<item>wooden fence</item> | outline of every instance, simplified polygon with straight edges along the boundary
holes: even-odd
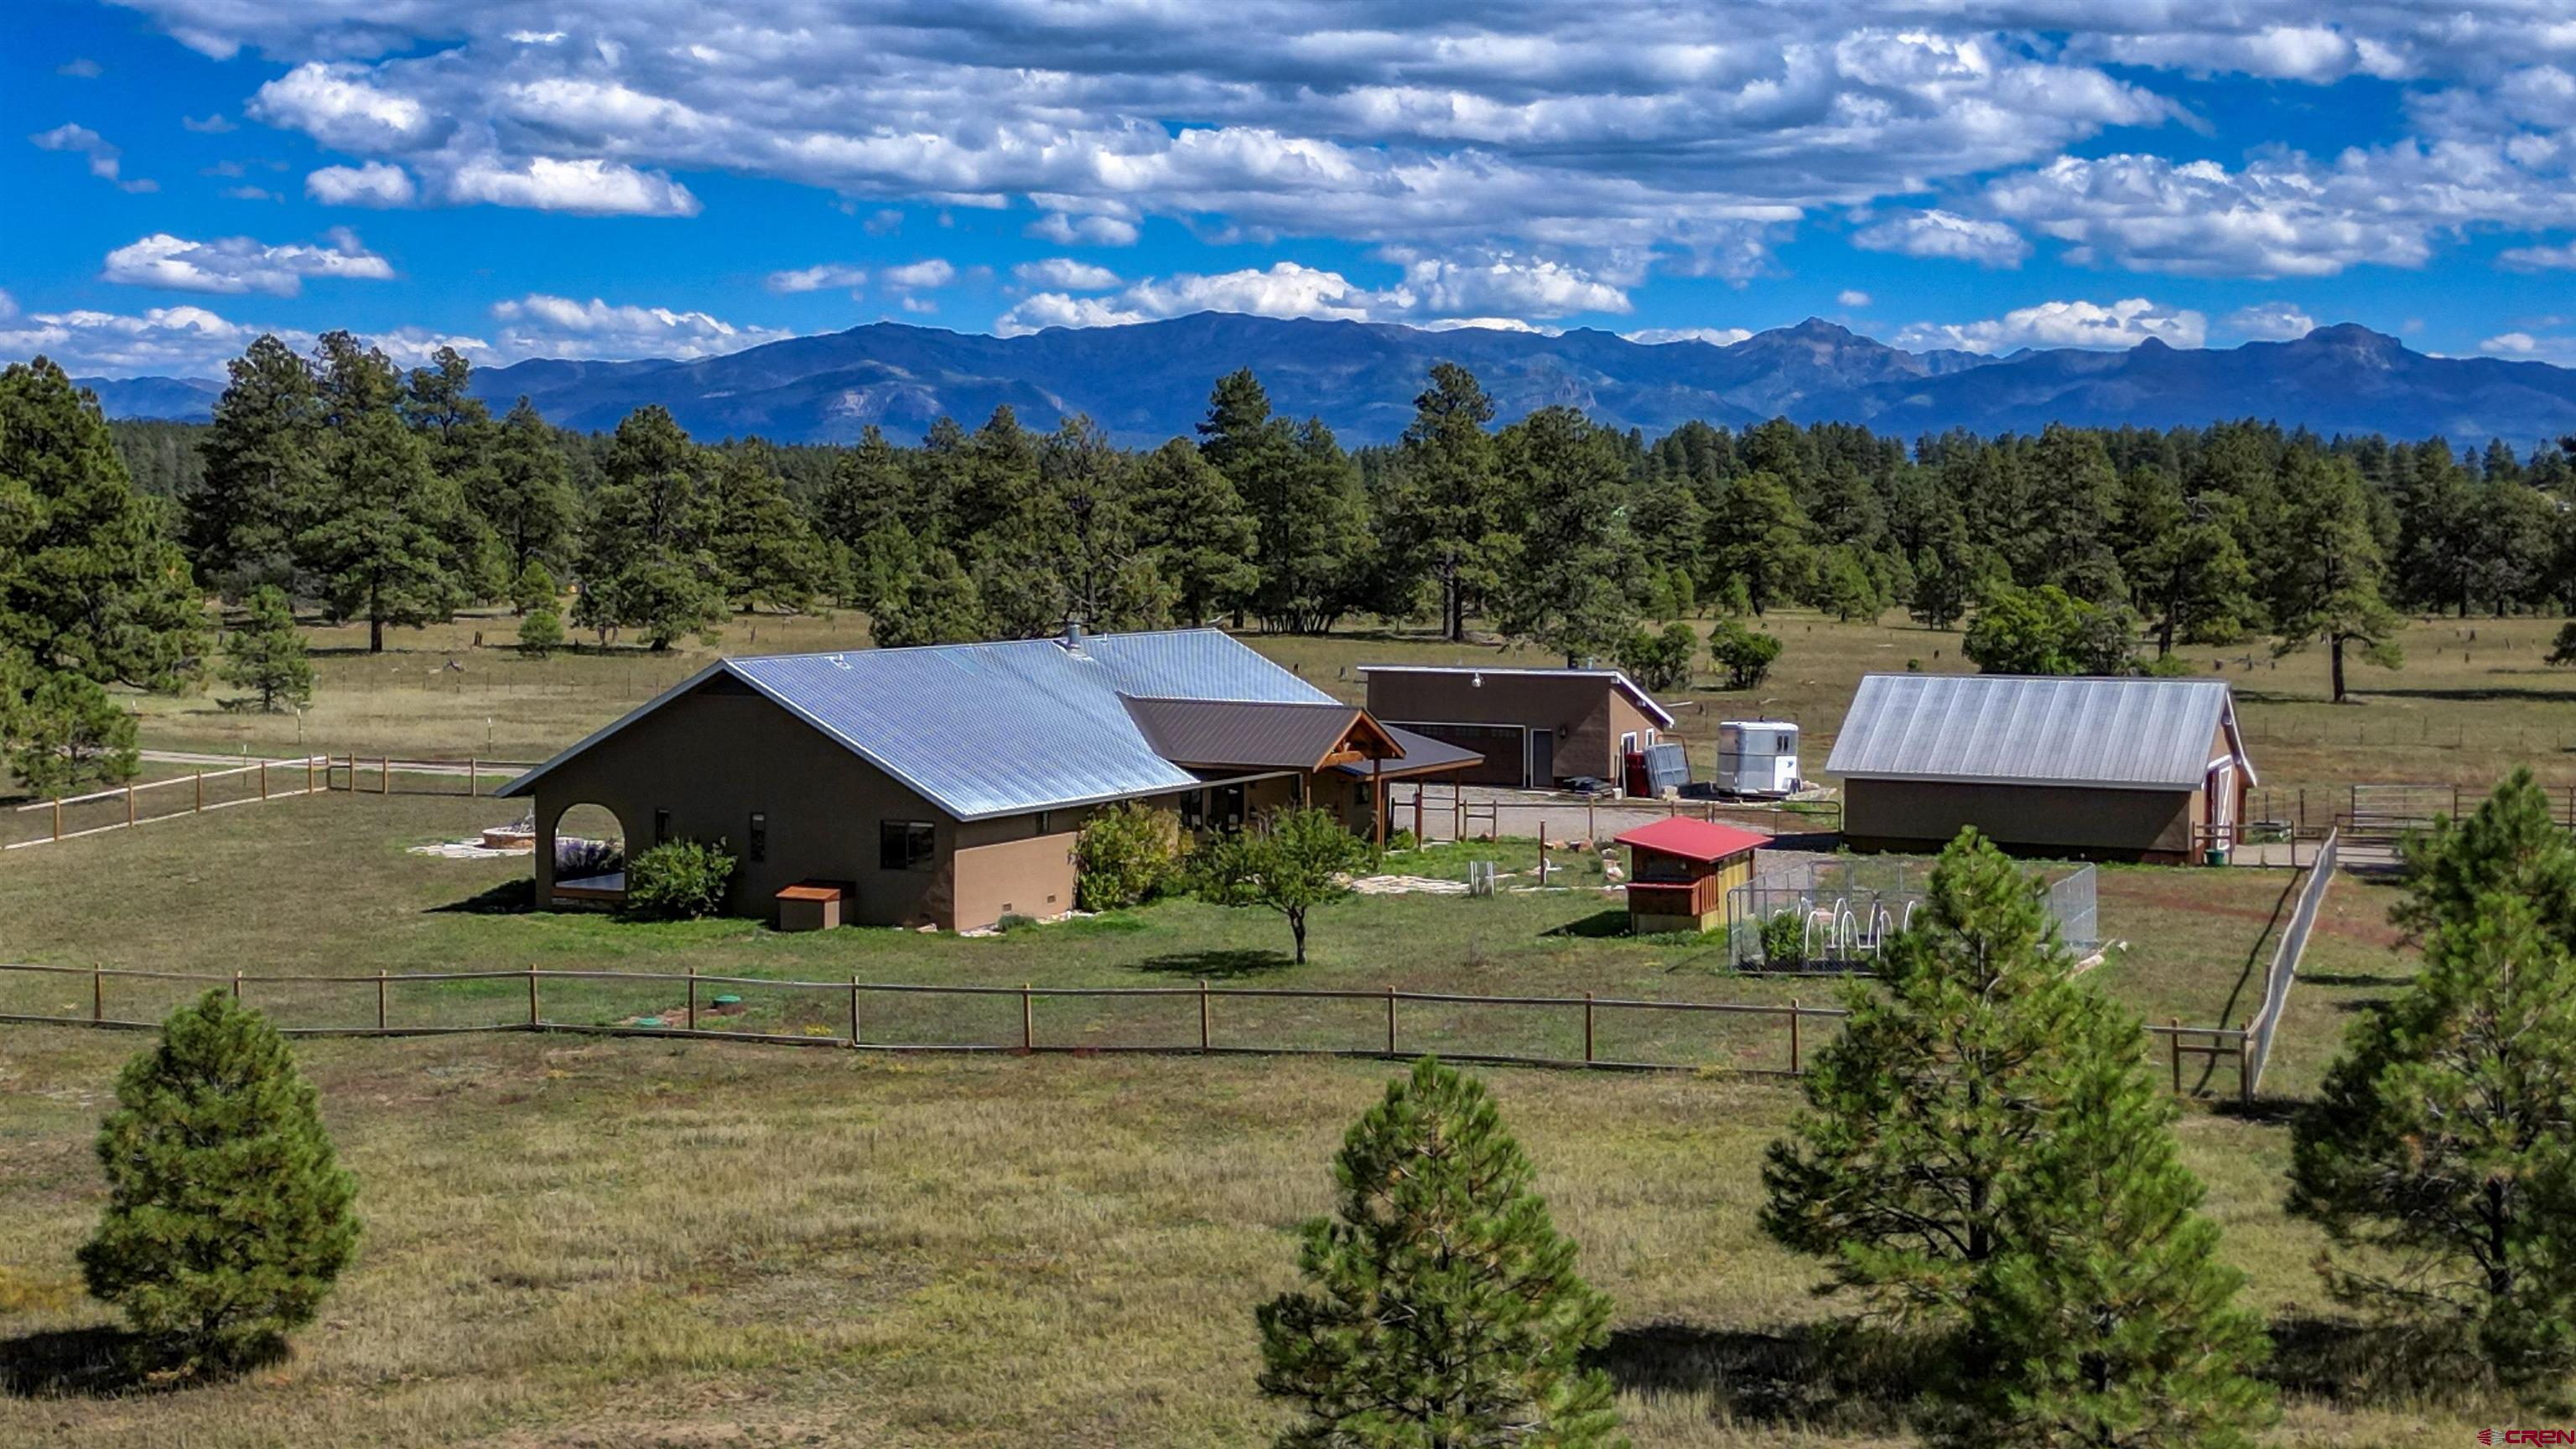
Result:
[[[17,806],[11,813],[12,834],[27,837],[8,840],[2,848],[15,850],[126,829],[155,821],[318,792],[328,788],[326,757],[313,756],[287,760],[258,761],[227,769],[197,769],[188,774]]]
[[[1535,794],[1466,796],[1464,790],[1437,783],[1396,783],[1389,787],[1388,828],[1412,830],[1424,842],[1537,837],[1558,841],[1604,840],[1652,820],[1680,816],[1762,830],[1775,835],[1839,834],[1842,826],[1841,801],[1833,797],[1783,801],[1679,799],[1652,799],[1636,797],[1552,798]]]
[[[2338,866],[2339,838],[2329,831],[2302,886],[2290,919],[2281,934],[2266,975],[2263,1001],[2245,1031],[2245,1047],[2240,1053],[2245,1096],[2251,1097],[2260,1087],[2301,959]]]
[[[206,974],[0,963],[0,979],[51,979],[85,993],[53,1012],[24,1011],[13,996],[0,1021],[152,1031],[159,1021],[113,1010],[132,1006],[141,982],[180,987],[184,997],[151,1003],[161,1011],[211,986],[279,1016],[309,1015],[318,989],[347,1017],[280,1024],[287,1035],[377,1037],[525,1031],[737,1041],[883,1052],[1316,1056],[1394,1059],[1429,1052],[1468,1063],[1633,1071],[1722,1071],[1775,1076],[1802,1075],[1813,1050],[1815,1028],[1834,1029],[1849,1013],[1840,1007],[1596,996],[1487,995],[1382,989],[1186,986],[935,985],[566,969],[355,975]],[[1119,1007],[1166,1006],[1144,1035],[1104,1040],[1096,1020],[1086,1030],[1040,1031],[1042,1004],[1109,1001]],[[888,1025],[881,1016],[908,999],[1014,1007],[996,1033],[945,1020],[931,1031]],[[1235,1025],[1260,1007],[1278,1002],[1352,1007],[1301,1040],[1267,1037]],[[2145,1028],[2172,1058],[2174,1090],[2182,1091],[2181,1057],[2197,1053],[2243,1053],[2243,1031],[2174,1025]],[[1642,1053],[1604,1048],[1604,1025],[1634,1015],[1700,1023]],[[561,999],[573,991],[621,985],[647,988],[638,999],[671,1004],[581,1016]],[[804,1019],[762,1019],[745,1002],[752,991],[801,995]],[[425,984],[462,990],[425,1005],[396,997]],[[1500,1012],[1516,1030],[1471,1038]],[[1562,1041],[1562,1050],[1513,1050],[1542,1037]],[[1720,1031],[1728,1023],[1759,1027],[1752,1037]]]
[[[324,756],[325,789],[368,794],[421,794],[469,797],[487,795],[516,777],[537,767],[530,763],[469,758],[462,760],[435,760],[353,755]],[[397,776],[406,782],[398,786]]]

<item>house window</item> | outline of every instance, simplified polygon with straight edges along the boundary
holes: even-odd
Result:
[[[751,812],[747,829],[747,859],[755,864],[766,860],[767,833],[767,821],[765,812]]]
[[[1620,749],[1623,754],[1632,754],[1638,752],[1638,737],[1633,731],[1620,735]]]
[[[924,870],[931,868],[935,855],[935,827],[929,822],[883,821],[880,827],[880,868],[886,870]]]
[[[1206,793],[1202,790],[1183,793],[1179,798],[1179,815],[1181,827],[1188,831],[1198,831],[1204,828],[1206,812]]]
[[[655,810],[653,814],[653,829],[655,845],[666,843],[671,839],[671,812],[666,808]]]

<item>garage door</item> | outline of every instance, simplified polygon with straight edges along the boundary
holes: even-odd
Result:
[[[1523,726],[1427,722],[1389,721],[1386,722],[1441,742],[1478,752],[1484,757],[1483,763],[1466,769],[1451,777],[1467,783],[1517,787],[1526,783],[1527,749]]]

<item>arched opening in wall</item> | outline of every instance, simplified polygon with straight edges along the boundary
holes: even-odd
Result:
[[[623,895],[628,833],[617,815],[602,805],[579,802],[566,808],[557,818],[554,830],[553,878],[556,894],[576,896],[591,895]]]

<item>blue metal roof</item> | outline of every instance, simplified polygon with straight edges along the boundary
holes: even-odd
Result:
[[[1200,778],[1154,752],[1120,695],[1305,703],[1340,702],[1217,629],[1085,636],[1077,652],[1054,638],[723,659],[515,782],[505,793],[520,794],[559,764],[720,672],[729,672],[962,821],[1195,788]]]
[[[2234,733],[2231,689],[2217,680],[1909,674],[1865,675],[1837,736],[1826,770],[1833,775],[1862,778],[2190,789],[2202,784],[2221,724],[2230,725],[2227,747],[2253,776]]]

